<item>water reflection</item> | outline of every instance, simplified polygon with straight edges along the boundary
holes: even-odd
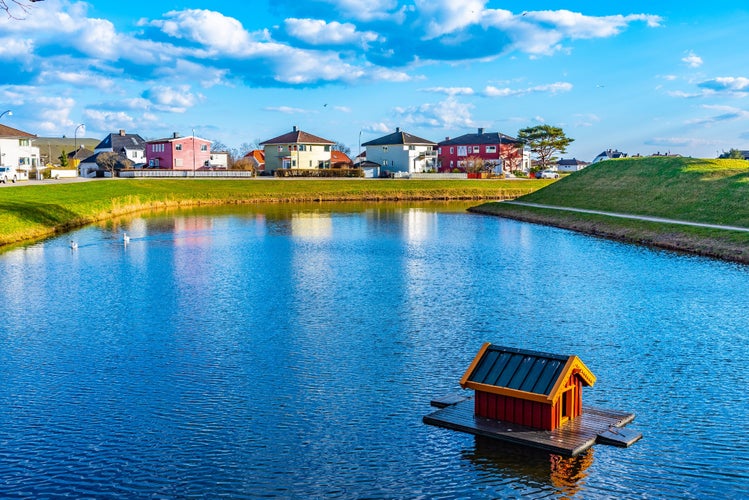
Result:
[[[575,457],[566,457],[539,450],[475,435],[474,447],[463,451],[462,457],[483,473],[508,477],[522,484],[524,488],[544,490],[545,486],[552,486],[558,497],[571,498],[584,491],[587,472],[594,460],[594,447]]]

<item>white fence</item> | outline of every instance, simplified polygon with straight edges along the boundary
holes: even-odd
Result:
[[[439,180],[448,180],[463,179],[467,179],[467,173],[413,173],[409,175],[412,179]]]
[[[122,178],[254,178],[253,171],[233,170],[178,170],[156,169],[142,169],[140,170],[122,170],[118,172],[118,176]]]

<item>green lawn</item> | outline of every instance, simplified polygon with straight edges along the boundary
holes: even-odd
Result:
[[[500,180],[383,180],[361,179],[309,180],[300,179],[226,180],[180,179],[114,180],[101,180],[65,184],[21,185],[0,189],[0,245],[38,238],[93,222],[148,209],[187,206],[271,202],[351,201],[424,200],[489,200],[512,199],[548,185],[548,181]]]

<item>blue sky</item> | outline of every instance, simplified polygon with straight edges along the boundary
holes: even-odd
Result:
[[[1,123],[41,136],[73,136],[78,125],[86,125],[77,135],[99,138],[123,128],[151,140],[177,132],[217,140],[233,148],[275,137],[297,126],[307,132],[348,145],[356,155],[359,144],[394,131],[395,127],[436,142],[483,128],[513,136],[522,128],[544,123],[561,127],[574,141],[564,156],[589,161],[603,149],[615,148],[630,154],[674,153],[710,158],[729,148],[749,149],[749,10],[737,1],[673,1],[651,2],[527,1],[520,4],[490,0],[286,0],[242,2],[229,1],[93,2],[43,0],[24,13],[14,8],[15,20],[0,14],[0,108],[14,110]]]

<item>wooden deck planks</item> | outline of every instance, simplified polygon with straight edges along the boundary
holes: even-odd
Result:
[[[583,415],[552,431],[538,430],[515,424],[475,416],[473,399],[472,398],[436,411],[424,417],[423,421],[428,424],[529,446],[568,456],[576,456],[595,444],[599,434],[613,427],[620,427],[634,420],[634,414],[619,411],[588,407],[583,407]]]

